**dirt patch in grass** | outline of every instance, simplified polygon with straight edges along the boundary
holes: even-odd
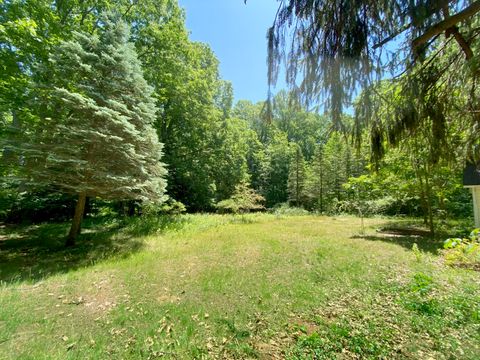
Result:
[[[111,277],[93,282],[92,285],[93,293],[88,293],[78,298],[77,301],[82,301],[82,303],[87,312],[93,315],[98,316],[107,312],[116,307],[119,302],[128,302],[129,298],[129,294],[119,294],[118,290],[112,283]]]
[[[420,229],[414,228],[397,228],[391,227],[393,228],[385,228],[379,229],[378,233],[388,236],[396,236],[403,237],[401,236],[420,237],[427,237],[431,236],[431,234],[429,230]]]
[[[280,344],[273,340],[270,342],[262,342],[256,343],[254,347],[258,353],[258,358],[262,360],[273,359],[284,359],[285,357],[284,348],[284,344]]]
[[[63,284],[55,284],[55,286],[50,285],[44,290],[48,291],[48,296],[54,298],[54,306],[59,309],[58,315],[81,314],[89,319],[101,317],[113,309],[119,304],[129,302],[130,296],[127,291],[122,289],[122,285],[117,284],[114,273],[101,273],[95,279],[91,279],[89,284],[83,284],[77,287],[74,291],[70,291],[67,285]]]
[[[465,263],[455,263],[450,265],[451,266],[464,269],[473,270],[479,272],[480,272],[480,263],[471,264]]]

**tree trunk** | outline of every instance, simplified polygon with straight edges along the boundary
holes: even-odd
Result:
[[[91,212],[92,202],[90,197],[86,197],[85,205],[84,208],[83,219],[87,217],[87,215]]]
[[[137,206],[135,200],[130,200],[126,202],[127,208],[127,215],[128,217],[132,217],[135,216]]]
[[[413,40],[412,45],[414,50],[422,46],[435,36],[453,27],[457,24],[472,17],[477,14],[480,10],[480,1],[474,1],[471,5],[456,14],[445,19],[436,24],[429,27],[424,34],[420,36]]]
[[[75,246],[75,241],[81,230],[81,223],[83,218],[86,200],[86,194],[87,193],[83,192],[79,194],[72,223],[69,234],[66,241],[66,246]]]
[[[296,159],[296,205],[297,207],[300,206],[299,195],[299,153],[297,148]]]
[[[425,183],[426,187],[426,196],[428,215],[428,219],[430,232],[432,237],[434,236],[435,232],[435,228],[433,216],[432,196],[431,191],[431,187],[429,182],[428,175],[426,175]]]
[[[428,208],[425,191],[424,190],[424,186],[423,181],[418,171],[416,171],[417,178],[419,182],[420,186],[419,192],[420,196],[420,201],[422,209],[423,214],[423,221],[425,226],[429,225],[428,224]]]
[[[323,199],[324,188],[323,175],[323,168],[321,168],[320,171],[320,210],[322,214],[324,210]],[[322,164],[321,166],[323,166]]]

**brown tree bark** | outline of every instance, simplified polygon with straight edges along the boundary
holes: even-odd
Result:
[[[453,27],[458,23],[467,19],[473,16],[480,11],[480,1],[475,1],[463,10],[458,13],[443,20],[427,29],[427,31],[422,35],[413,40],[413,48],[417,49],[422,46],[435,36]],[[462,44],[460,44],[462,47],[463,48]]]
[[[74,246],[77,237],[80,233],[81,229],[81,223],[83,218],[86,200],[86,194],[87,193],[83,192],[79,194],[72,223],[69,234],[65,244],[68,248],[70,246]]]

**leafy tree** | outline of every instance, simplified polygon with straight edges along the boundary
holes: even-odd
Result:
[[[466,140],[476,133],[476,126],[470,127],[469,114],[465,109],[471,109],[468,99],[472,88],[466,89],[461,85],[450,86],[444,85],[435,87],[428,95],[422,94],[417,98],[411,99],[404,78],[394,82],[383,82],[371,90],[375,92],[370,97],[375,119],[369,130],[374,139],[372,146],[378,147],[373,153],[380,153],[385,156],[385,161],[380,162],[380,157],[374,158],[377,164],[387,168],[379,174],[377,179],[388,195],[394,199],[392,209],[396,207],[410,213],[424,216],[425,224],[434,232],[434,219],[440,215],[453,214],[447,205],[462,202],[465,197],[459,190],[461,183],[460,179],[465,157],[476,157],[469,150],[474,143],[467,144]],[[435,68],[444,66],[444,62],[449,62],[450,52],[446,52],[443,56],[436,58],[436,62],[429,65]],[[446,84],[458,82],[458,77],[465,79],[460,72],[455,75],[456,81],[442,73]],[[363,117],[364,110],[360,104],[364,99],[363,93],[359,99],[357,117]],[[399,128],[410,136],[406,137],[396,136]],[[454,212],[463,212],[462,207],[454,205]],[[404,116],[406,109],[410,109],[409,116]],[[453,88],[455,93],[448,94]],[[417,124],[413,129],[411,123]],[[413,210],[416,205],[418,211]]]
[[[270,138],[273,127],[271,123],[266,122],[262,115],[264,107],[264,103],[260,102],[255,104],[248,100],[239,100],[235,105],[233,109],[232,116],[245,120],[249,125],[257,134],[259,139],[263,144],[267,143]]]
[[[292,65],[287,68],[287,78],[294,87],[297,83],[297,75],[304,76],[300,89],[309,100],[324,92],[332,95],[329,105],[334,114],[340,113],[345,102],[350,100],[358,86],[362,86],[369,82],[374,71],[380,71],[386,62],[397,70],[405,65],[406,56],[411,55],[414,61],[436,46],[432,40],[444,32],[448,38],[451,34],[468,60],[474,56],[470,45],[467,41],[470,37],[469,28],[475,15],[480,9],[480,2],[425,0],[413,2],[407,0],[385,1],[341,1],[323,0],[314,2],[305,0],[282,1],[273,25],[268,32],[269,58],[269,82],[274,82],[278,74],[278,66],[285,54]],[[394,46],[400,51],[395,55],[380,50],[388,50],[387,46]],[[286,30],[292,26],[293,38],[290,42]]]
[[[144,65],[149,67],[149,76],[155,77],[151,82],[156,85],[158,102],[160,110],[156,125],[161,140],[165,145],[165,154],[164,161],[169,164],[168,191],[171,196],[185,204],[190,211],[203,211],[212,209],[216,198],[215,169],[217,162],[215,147],[218,141],[218,132],[222,122],[222,114],[215,104],[214,99],[218,89],[218,62],[210,48],[201,44],[188,42],[188,38],[182,38],[174,49],[168,49],[175,52],[171,55],[176,59],[171,68],[165,69],[161,53],[158,58],[153,57]],[[157,78],[158,72],[166,71],[161,75],[168,80],[166,88]]]
[[[288,199],[288,190],[287,186],[289,170],[289,164],[291,157],[291,149],[286,134],[279,131],[275,131],[263,154],[259,155],[262,160],[260,167],[260,175],[259,184],[260,192],[266,199],[266,204],[268,208],[276,204],[286,202]]]
[[[221,201],[216,205],[218,209],[234,213],[242,213],[252,211],[265,209],[263,205],[265,198],[258,194],[251,188],[247,182],[243,181],[235,187],[235,190],[232,196],[228,199]]]
[[[295,142],[300,146],[303,154],[308,161],[312,158],[316,144],[325,142],[327,137],[328,130],[331,124],[326,117],[321,116],[315,112],[306,110],[295,98],[292,92],[281,91],[273,97],[272,118],[272,123],[280,130],[286,133],[289,142]]]
[[[324,147],[326,183],[326,197],[327,203],[331,206],[344,198],[345,192],[342,185],[346,182],[349,176],[347,167],[348,163],[346,160],[348,156],[349,149],[344,137],[339,132],[333,132]]]
[[[279,9],[273,25],[268,32],[269,66],[269,84],[275,83],[279,73],[279,67],[284,60],[287,65],[286,74],[287,81],[305,103],[318,103],[325,99],[327,109],[332,114],[337,130],[342,127],[341,114],[345,107],[351,107],[353,98],[361,87],[365,90],[360,106],[362,117],[357,120],[358,125],[368,123],[372,141],[372,150],[378,159],[382,154],[382,148],[386,141],[410,137],[412,129],[424,132],[429,123],[433,138],[440,143],[446,139],[442,131],[445,109],[455,97],[451,96],[460,88],[468,89],[464,102],[468,111],[462,117],[463,122],[469,121],[475,129],[479,121],[478,87],[479,65],[475,58],[480,46],[478,13],[480,9],[480,1],[410,0],[378,1],[289,0],[280,2]],[[400,81],[400,91],[406,100],[403,106],[395,107],[395,116],[388,120],[388,125],[384,127],[378,126],[376,114],[372,109],[371,98],[377,91],[373,85],[388,76]],[[463,137],[462,141],[472,153],[478,143],[478,131],[473,131],[470,135]],[[376,101],[389,102],[389,97],[377,98]],[[359,130],[355,133],[359,135],[363,132]]]
[[[211,152],[217,140],[216,135],[222,112],[228,110],[228,96],[220,98],[222,84],[218,76],[218,61],[207,46],[189,41],[183,10],[175,0],[145,0],[141,1],[117,0],[52,2],[39,0],[25,2],[11,1],[0,3],[0,63],[6,71],[0,74],[0,119],[5,119],[0,126],[0,135],[12,150],[20,141],[12,137],[12,129],[17,134],[27,134],[34,131],[36,119],[46,117],[45,110],[39,107],[33,94],[33,84],[40,81],[46,85],[50,80],[49,71],[39,72],[38,67],[46,68],[50,66],[48,59],[53,47],[60,42],[71,38],[73,29],[94,33],[102,23],[99,14],[106,10],[113,10],[118,12],[131,29],[131,36],[142,64],[144,77],[154,90],[153,96],[158,110],[155,125],[161,142],[165,144],[165,160],[170,166],[168,191],[173,197],[181,199],[191,210],[210,209],[216,197],[214,171],[216,159]],[[10,161],[6,170],[16,171],[15,162]],[[232,91],[225,86],[222,97]],[[225,108],[219,103],[225,99]]]
[[[148,201],[161,201],[166,184],[164,178],[166,172],[160,160],[162,147],[152,126],[156,110],[151,88],[145,81],[133,44],[129,42],[129,32],[125,22],[105,19],[99,29],[99,35],[75,31],[73,40],[62,42],[55,50],[51,58],[55,71],[51,76],[55,79],[55,87],[45,86],[42,101],[47,102],[51,117],[43,119],[38,129],[35,141],[25,153],[30,179],[37,184],[48,184],[78,196],[74,217],[66,245],[73,245],[80,230],[86,197],[99,197],[107,199],[138,199]]]
[[[225,120],[219,127],[216,135],[217,143],[215,146],[216,154],[215,152],[216,166],[212,169],[214,175],[216,187],[217,199],[225,199],[230,197],[239,183],[247,181],[249,177],[247,158],[249,150],[249,140],[256,134],[248,126],[246,122],[239,119],[231,118]]]
[[[295,149],[290,162],[288,180],[288,187],[289,201],[293,204],[298,207],[304,205],[305,201],[305,191],[306,171],[306,167],[304,158],[300,147],[295,144]]]
[[[230,117],[233,105],[233,87],[231,82],[222,80],[218,82],[217,91],[215,95],[215,103],[217,107],[222,111],[224,120]]]

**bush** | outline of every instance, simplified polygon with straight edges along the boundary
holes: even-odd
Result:
[[[359,206],[361,208],[364,216],[384,215],[389,216],[407,215],[412,216],[421,216],[422,214],[420,207],[418,205],[418,199],[414,198],[397,199],[390,196],[385,196],[385,197],[369,200],[358,201],[352,200],[339,200],[332,202],[332,203],[329,209],[329,213],[336,214],[341,213],[345,213],[358,215]]]
[[[141,210],[142,214],[147,215],[179,215],[186,212],[186,207],[182,202],[175,200],[169,197],[166,201],[160,204],[145,204],[141,206]]]
[[[444,243],[444,250],[443,252],[446,264],[456,266],[471,268],[480,270],[480,229],[477,228],[472,231],[468,237],[460,238],[449,238]]]
[[[266,208],[262,205],[265,201],[265,198],[254,191],[247,182],[242,182],[236,186],[233,195],[228,199],[222,200],[216,205],[217,209],[221,212],[238,214],[239,213],[246,213],[246,212],[263,210]]]
[[[431,276],[421,273],[416,273],[403,295],[403,302],[405,307],[409,310],[425,315],[440,315],[443,311],[438,300],[435,296],[434,290],[435,288],[435,284]]]

